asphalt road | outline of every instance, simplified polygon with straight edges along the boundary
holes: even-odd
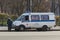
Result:
[[[49,31],[47,32],[0,32],[0,40],[60,40],[60,31]]]

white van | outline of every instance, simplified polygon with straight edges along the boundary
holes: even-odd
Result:
[[[55,25],[56,20],[55,22],[55,17],[54,13],[23,13],[22,15],[13,22],[13,26],[11,27],[14,27],[16,31],[19,30],[25,30],[27,28],[36,28],[37,30],[41,30],[41,29],[45,31],[55,26],[56,24]]]

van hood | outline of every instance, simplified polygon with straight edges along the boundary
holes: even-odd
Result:
[[[21,23],[21,21],[14,21],[13,24],[15,26],[19,26]]]

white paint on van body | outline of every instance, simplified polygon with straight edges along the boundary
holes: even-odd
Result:
[[[29,15],[29,20],[30,22],[25,22],[17,21],[13,22],[13,25],[18,26],[22,25],[21,24],[25,26],[26,28],[30,27],[31,28],[42,28],[42,26],[47,25],[49,27],[54,27],[55,24],[56,26],[55,21],[50,21],[44,22],[46,21],[35,22],[31,22],[31,14],[32,15],[40,15],[38,16],[45,15],[49,15],[49,20],[55,20],[55,16],[54,13],[25,13],[20,16],[25,15]],[[41,21],[41,16],[40,19]]]

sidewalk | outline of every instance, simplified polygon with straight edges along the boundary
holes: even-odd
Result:
[[[8,27],[6,26],[0,26],[0,30],[8,30]]]
[[[6,26],[0,26],[0,30],[8,30],[8,27]],[[13,30],[13,29],[12,28],[12,30]]]
[[[60,31],[60,26],[55,26],[57,27],[52,27],[51,30],[53,30]]]

